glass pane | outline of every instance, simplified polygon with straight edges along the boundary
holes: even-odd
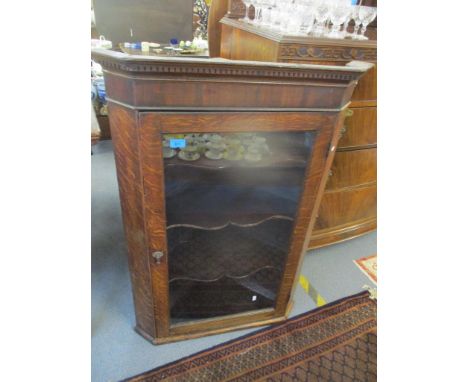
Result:
[[[288,252],[295,218],[301,196],[305,172],[315,136],[314,132],[274,132],[270,133],[248,133],[163,135],[163,151],[165,171],[165,182],[171,324],[238,313],[267,308],[273,308]]]

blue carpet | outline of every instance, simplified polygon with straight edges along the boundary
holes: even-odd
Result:
[[[111,141],[103,141],[94,146],[92,160],[92,382],[118,381],[183,357],[212,346],[246,334],[259,328],[244,330],[175,343],[157,346],[152,345],[133,331],[134,318],[130,279],[127,267],[126,248],[123,231],[114,161]],[[329,302],[361,291],[364,284],[372,284],[355,265],[352,260],[376,253],[376,233],[374,232],[350,241],[310,252],[305,258],[301,271],[320,294]],[[299,285],[295,290],[292,316],[314,309],[315,303]]]

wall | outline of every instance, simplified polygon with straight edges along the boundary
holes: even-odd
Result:
[[[193,9],[193,0],[93,0],[96,22],[96,28],[99,35],[103,35],[115,45],[122,42],[150,41],[157,42],[168,43],[171,38],[192,40]],[[133,36],[131,36],[130,29],[132,29]]]

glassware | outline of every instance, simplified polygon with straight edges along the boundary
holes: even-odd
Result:
[[[254,162],[260,161],[262,159],[262,155],[261,150],[258,146],[259,145],[250,145],[247,150],[247,155],[246,153],[245,158],[247,161]]]
[[[359,10],[359,17],[361,21],[362,25],[362,26],[359,39],[369,39],[365,35],[366,30],[369,23],[370,23],[376,18],[377,14],[377,7],[361,6]]]
[[[281,9],[278,5],[279,0],[273,0],[272,2],[271,9],[271,13],[270,28],[277,30],[280,28],[281,14]]]
[[[202,134],[212,147],[204,156],[221,160],[195,159],[199,154],[182,154],[184,161],[166,160],[164,167],[164,177],[167,251],[164,255],[167,259],[169,290],[170,324],[184,324],[205,319],[275,308],[277,296],[285,270],[296,220],[304,190],[304,179],[307,175],[308,161],[315,149],[316,132],[239,132],[222,134],[212,133]],[[213,139],[227,145],[226,149],[217,147],[218,142],[213,143]],[[250,143],[248,149],[241,143],[245,139]],[[187,134],[187,138],[198,138],[197,134]],[[266,143],[270,148],[270,154],[266,150]]]
[[[250,22],[255,25],[259,25],[260,19],[260,13],[261,9],[260,6],[261,0],[251,0],[252,2],[252,6],[254,6],[254,19]]]
[[[328,21],[330,13],[330,8],[328,2],[324,0],[321,0],[316,3],[316,10],[315,15],[316,25],[313,31],[313,35],[317,37],[319,37],[325,35],[325,23]]]
[[[198,152],[198,147],[195,145],[188,145],[183,149],[179,152],[178,157],[183,160],[188,161],[194,161],[200,158],[200,154]]]
[[[297,7],[296,9],[299,27],[298,30],[298,34],[304,35],[308,33],[311,15],[313,9],[311,5],[311,0],[297,0]]]
[[[290,34],[290,32],[291,12],[295,9],[294,6],[294,0],[284,0],[284,2],[281,2],[282,7],[281,7],[279,24],[279,28],[282,33],[286,34]]]
[[[287,34],[290,35],[298,35],[300,30],[301,24],[302,23],[300,11],[299,12],[300,6],[296,0],[291,4],[289,13],[288,17],[289,21],[287,25]]]
[[[349,38],[348,27],[350,20],[355,20],[355,33],[350,37],[358,39],[362,38],[357,34],[361,24],[371,22],[375,16],[371,16],[365,11],[361,18],[359,14],[359,9],[365,9],[370,7],[353,6],[349,0],[242,0],[246,6],[254,5],[255,11],[255,15],[254,19],[249,21],[254,25],[275,30],[285,35],[296,36],[312,35],[318,37],[325,37],[339,39]],[[246,10],[246,16],[241,20],[248,21],[248,15]]]
[[[260,0],[260,6],[261,10],[260,15],[260,25],[264,27],[270,27],[271,19],[271,14],[272,0]]]
[[[220,141],[212,142],[214,141],[207,143],[207,148],[209,149],[205,152],[205,156],[209,159],[214,160],[218,160],[223,158],[223,155],[226,148],[226,145]]]
[[[345,2],[341,1],[337,1],[330,6],[330,20],[333,26],[331,31],[327,37],[331,38],[335,38],[339,39],[343,37],[341,31],[340,33],[341,26],[346,20],[351,12],[350,6]]]
[[[177,153],[176,150],[172,149],[170,146],[170,141],[167,139],[163,139],[163,156],[165,159],[169,159],[174,157]]]
[[[242,1],[246,7],[245,17],[242,20],[247,23],[250,23],[251,21],[249,17],[249,12],[251,4],[252,6],[253,1],[251,0],[242,0]]]
[[[358,35],[358,31],[360,27],[361,23],[361,21],[359,15],[359,10],[360,6],[356,5],[354,5],[352,6],[351,15],[351,19],[355,20],[354,21],[354,30],[352,35],[351,36],[352,39],[359,39]]]
[[[347,16],[343,25],[343,28],[341,32],[341,36],[343,39],[349,36],[348,30],[349,22],[351,21],[353,13],[354,7],[353,5],[348,5],[349,12],[348,12]]]

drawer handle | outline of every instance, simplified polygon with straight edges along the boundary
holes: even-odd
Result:
[[[345,108],[345,118],[351,117],[354,113],[355,112],[351,109],[347,108],[346,110]]]
[[[152,257],[155,259],[157,264],[161,264],[161,259],[163,258],[164,254],[164,253],[160,251],[156,251],[152,253]]]
[[[328,173],[328,177],[334,176],[333,175],[333,171],[331,170],[330,169]]]

